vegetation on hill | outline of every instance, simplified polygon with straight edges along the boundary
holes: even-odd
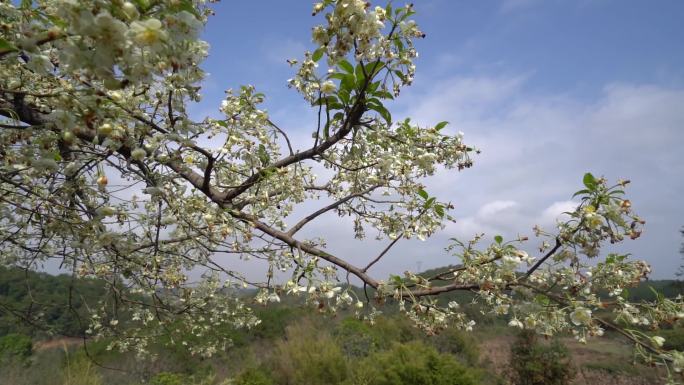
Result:
[[[0,266],[0,336],[12,333],[20,333],[32,336],[43,337],[52,335],[75,336],[82,336],[87,327],[87,319],[86,314],[89,306],[95,305],[105,294],[104,286],[101,282],[91,279],[76,279],[67,275],[53,275],[16,268],[8,268]]]

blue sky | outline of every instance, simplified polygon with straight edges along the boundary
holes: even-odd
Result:
[[[466,239],[477,232],[510,236],[530,234],[533,224],[552,226],[555,216],[570,206],[569,197],[580,187],[582,173],[589,171],[613,180],[622,177],[634,180],[628,191],[636,209],[647,221],[644,237],[621,248],[653,264],[655,278],[671,277],[680,262],[679,248],[683,240],[678,231],[684,224],[684,163],[680,154],[684,133],[684,1],[676,0],[495,0],[488,1],[416,0],[416,19],[428,37],[417,44],[420,54],[415,85],[401,95],[393,107],[394,117],[411,116],[424,125],[448,119],[453,129],[463,131],[467,142],[483,149],[473,168],[462,173],[442,172],[427,182],[431,192],[454,203],[457,222],[426,243],[405,242],[375,268],[378,274],[416,266],[418,260],[423,268],[454,262],[443,250],[452,235]],[[304,140],[313,129],[313,113],[298,95],[285,86],[293,72],[284,59],[301,58],[304,50],[311,49],[310,28],[321,20],[311,16],[311,1],[269,1],[256,2],[226,1],[215,5],[216,16],[211,18],[203,36],[212,47],[204,68],[208,71],[203,102],[193,110],[196,117],[218,114],[218,105],[225,89],[251,83],[267,94],[266,106],[274,119],[296,139]],[[335,234],[329,245],[331,251],[354,259],[367,250],[384,246],[348,240],[339,218],[322,218],[310,235]]]

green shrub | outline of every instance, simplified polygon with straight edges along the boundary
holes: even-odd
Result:
[[[452,355],[439,353],[436,349],[419,341],[413,341],[403,344],[396,344],[389,350],[376,353],[364,359],[354,371],[350,384],[379,385],[473,385],[478,384],[478,373],[461,365]]]
[[[274,385],[273,379],[267,374],[263,371],[256,368],[248,368],[239,374],[234,380],[233,385]]]
[[[333,334],[337,343],[347,357],[353,358],[364,357],[376,351],[381,344],[381,340],[373,328],[369,325],[360,320],[351,317],[345,319],[334,329]]]
[[[0,337],[0,361],[11,360],[26,361],[32,354],[32,349],[33,347],[31,338],[29,336],[13,333]]]
[[[565,385],[570,383],[575,375],[575,370],[572,365],[569,351],[558,339],[554,339],[550,344],[539,343],[534,332],[525,330],[521,334],[511,348],[511,380],[513,384],[520,385]]]
[[[479,348],[475,339],[470,335],[456,329],[451,328],[443,331],[439,334],[431,337],[429,339],[433,346],[435,346],[439,352],[452,354],[454,355],[468,365],[473,366],[478,364],[480,355]]]
[[[658,335],[666,339],[662,348],[669,350],[673,350],[684,351],[684,328],[675,328],[671,329],[662,329],[657,331],[652,334],[654,335]]]
[[[160,372],[151,378],[150,383],[152,385],[185,385],[188,383],[188,379],[186,375],[179,373],[164,372]]]
[[[286,328],[291,321],[300,315],[301,311],[290,307],[269,307],[265,309],[256,309],[255,314],[261,321],[258,325],[249,331],[249,335],[256,338],[269,339],[284,337]]]
[[[102,378],[93,362],[84,354],[79,353],[71,355],[66,351],[65,364],[62,371],[63,385],[102,385],[103,383]]]
[[[299,324],[288,327],[286,331],[286,339],[277,342],[273,358],[274,378],[278,384],[316,385],[341,384],[348,376],[347,362],[342,351],[328,334],[321,332],[316,333],[316,328],[309,320],[302,320]]]

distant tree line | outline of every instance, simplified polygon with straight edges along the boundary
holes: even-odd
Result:
[[[8,268],[0,266],[0,336],[12,333],[19,333],[32,336],[62,335],[69,336],[82,336],[88,326],[87,312],[89,306],[93,306],[104,297],[105,291],[102,283],[92,279],[75,279],[71,276],[65,275],[53,275],[26,270],[19,268]]]

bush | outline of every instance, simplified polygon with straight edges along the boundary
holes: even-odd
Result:
[[[347,318],[341,322],[333,332],[336,341],[346,356],[352,358],[364,357],[376,351],[382,343],[380,339],[371,326],[355,318]]]
[[[520,385],[563,385],[570,384],[575,375],[575,370],[572,365],[569,350],[556,338],[548,345],[539,343],[534,332],[526,330],[522,332],[511,348],[511,380],[513,384]]]
[[[418,341],[403,344],[395,344],[390,350],[377,353],[366,358],[355,370],[351,384],[380,385],[472,385],[478,384],[478,375],[476,371],[466,368],[452,356],[448,354],[440,354],[436,349]]]
[[[102,385],[103,383],[102,378],[94,364],[85,354],[77,353],[72,356],[71,357],[67,351],[65,365],[62,372],[63,381],[63,385]]]
[[[152,377],[150,381],[150,385],[187,385],[188,379],[186,375],[179,373],[161,372]]]
[[[468,365],[473,366],[478,364],[480,355],[479,348],[473,336],[467,334],[459,330],[451,328],[452,329],[447,329],[435,336],[430,337],[429,341],[436,347],[439,352],[452,354],[454,355]]]
[[[13,333],[0,337],[0,361],[4,361],[8,360],[25,362],[32,354],[32,349],[33,347],[31,338],[25,335]]]
[[[668,329],[662,329],[655,332],[651,334],[658,335],[666,339],[662,348],[669,350],[675,350],[684,351],[684,329],[679,327],[678,328]]]
[[[317,330],[311,322],[303,319],[302,322],[287,328],[285,340],[277,342],[273,365],[276,383],[281,384],[313,385],[332,384],[338,384],[347,379],[348,375],[347,361],[342,351],[328,334],[311,332]]]
[[[274,385],[273,379],[267,374],[263,371],[256,368],[249,368],[241,372],[235,379],[233,383],[235,385]]]

